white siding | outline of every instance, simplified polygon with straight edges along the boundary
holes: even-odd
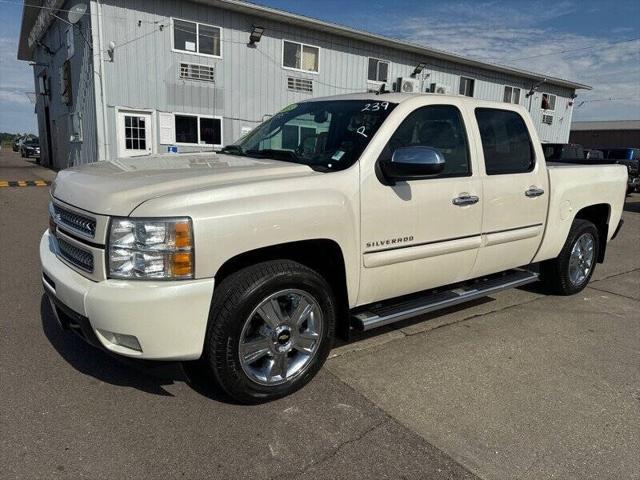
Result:
[[[117,151],[116,109],[120,107],[155,111],[155,151],[166,151],[166,145],[159,145],[158,112],[180,112],[223,117],[223,144],[229,144],[240,136],[242,127],[253,127],[288,104],[312,97],[355,92],[380,87],[375,83],[367,81],[368,56],[390,61],[387,89],[392,89],[396,78],[410,75],[418,63],[423,62],[428,66],[420,76],[423,91],[432,83],[446,87],[450,94],[458,94],[460,75],[475,79],[474,97],[502,101],[505,85],[522,88],[520,103],[528,107],[529,99],[524,96],[536,80],[502,74],[490,69],[471,68],[463,65],[393,49],[271,20],[267,20],[187,1],[163,0],[105,0],[103,4],[103,35],[105,47],[112,41],[116,44],[114,61],[105,63],[105,78],[110,152],[113,157]],[[531,100],[531,114],[543,141],[564,142],[568,141],[572,110],[569,104],[573,89],[543,85]],[[222,29],[222,59],[172,51],[171,17],[218,26]],[[282,68],[282,44],[284,38],[321,47],[318,74],[294,71]],[[215,84],[178,78],[180,62],[196,63],[215,67]],[[553,125],[542,125],[541,91],[557,94]],[[292,91],[287,88],[287,79],[291,77],[310,79],[313,83],[313,94]],[[254,49],[247,46],[249,33],[253,23],[265,27],[264,36]],[[96,154],[83,154],[80,158],[73,156],[73,163],[93,161]],[[181,152],[200,148],[180,146]]]

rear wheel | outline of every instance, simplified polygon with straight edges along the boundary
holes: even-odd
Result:
[[[245,403],[257,403],[285,396],[299,389],[311,380],[326,360],[332,344],[335,327],[336,308],[333,293],[324,278],[314,271],[296,262],[283,260],[266,262],[244,269],[226,278],[215,290],[204,353],[203,362],[223,389],[236,400]]]
[[[560,254],[557,258],[543,262],[541,266],[541,278],[546,287],[554,293],[562,295],[570,295],[580,292],[585,288],[594,272],[599,249],[599,241],[598,230],[594,224],[586,220],[576,219],[571,228],[567,239]]]

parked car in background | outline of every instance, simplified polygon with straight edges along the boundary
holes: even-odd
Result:
[[[597,164],[601,165],[618,164],[626,166],[628,171],[627,194],[636,191],[640,191],[640,180],[639,167],[640,149],[636,148],[618,148],[584,149],[580,144],[570,144],[548,143],[542,145],[546,161],[552,162],[582,164]]]
[[[628,192],[635,191],[640,193],[640,148],[603,148],[602,151],[605,159],[609,160],[613,160],[620,164],[627,166],[628,170],[629,178]]]
[[[583,160],[587,159],[582,145],[576,144],[552,143],[542,144],[545,158],[548,161]]]
[[[12,150],[15,152],[19,152],[22,144],[23,140],[24,137],[16,137],[13,142],[12,145]]]
[[[640,160],[640,148],[598,148],[603,152],[604,158],[608,159],[623,160]]]
[[[39,139],[35,138],[30,138],[32,139],[25,140],[22,144],[20,148],[20,153],[23,158],[36,157],[40,158],[40,152]]]

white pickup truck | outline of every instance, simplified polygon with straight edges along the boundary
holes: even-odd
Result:
[[[51,190],[50,225],[39,244],[44,286],[62,326],[75,331],[91,343],[116,354],[143,359],[194,361],[231,396],[242,402],[259,402],[287,395],[310,381],[328,356],[335,335],[355,329],[365,330],[541,279],[555,294],[572,294],[583,290],[620,226],[628,171],[622,166],[546,165],[540,142],[526,110],[516,105],[429,94],[416,95],[388,93],[328,97],[290,105],[221,153],[144,157],[89,164],[60,172]]]

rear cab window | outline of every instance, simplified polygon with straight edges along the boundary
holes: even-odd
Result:
[[[533,145],[526,125],[523,118],[515,111],[487,108],[476,108],[475,114],[479,129],[484,154],[485,168],[487,175],[515,174],[531,172],[535,166],[535,157]]]

